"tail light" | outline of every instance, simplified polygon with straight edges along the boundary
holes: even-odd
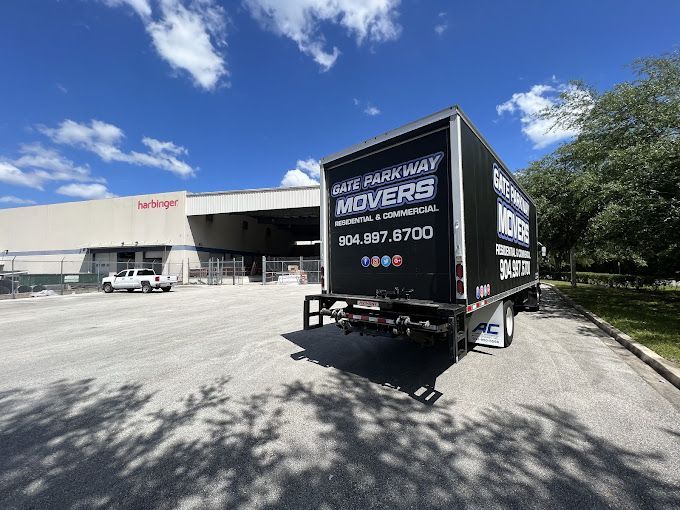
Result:
[[[462,263],[457,263],[455,267],[456,285],[456,293],[458,299],[465,299],[465,287],[463,279],[464,277],[464,268]]]
[[[159,282],[160,280],[160,276],[156,276],[155,279],[156,282]]]

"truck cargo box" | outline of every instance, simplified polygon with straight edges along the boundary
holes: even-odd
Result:
[[[533,201],[521,188],[512,174],[458,109],[454,107],[393,132],[373,139],[322,160],[323,230],[322,239],[328,292],[374,296],[379,289],[410,289],[410,297],[438,302],[471,304],[488,302],[537,280],[536,213]],[[463,278],[456,278],[456,267],[462,265]]]
[[[458,107],[454,106],[402,127],[358,144],[321,160],[321,234],[326,296],[354,296],[350,308],[354,309],[361,297],[383,310],[400,308],[402,316],[410,303],[435,304],[446,314],[469,313],[508,299],[519,310],[530,297],[528,290],[538,292],[537,223],[535,204],[506,166]]]

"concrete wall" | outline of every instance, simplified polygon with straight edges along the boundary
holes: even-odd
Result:
[[[9,260],[15,258],[15,269],[28,269],[32,272],[53,272],[61,260],[65,258],[68,272],[76,272],[79,261],[82,265],[88,265],[92,257],[86,254],[86,248],[101,247],[119,248],[140,245],[157,245],[184,246],[186,242],[186,191],[148,195],[5,209],[0,210],[0,263],[9,269]]]
[[[140,244],[175,245],[185,244],[183,224],[185,220],[185,192],[168,193],[27,207],[13,208],[0,210],[0,250],[14,252],[39,252],[59,250],[71,250],[99,246],[119,247],[123,244],[132,247],[136,241]],[[153,200],[173,204],[169,207],[141,208]]]

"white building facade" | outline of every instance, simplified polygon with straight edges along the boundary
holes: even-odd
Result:
[[[186,191],[4,209],[0,209],[0,270],[27,270],[34,273],[55,273],[58,264],[61,272],[95,272],[101,275],[116,270],[123,264],[150,265],[187,279],[190,268],[210,259],[229,260],[243,256],[247,264],[264,256],[299,256],[298,241],[312,241],[319,238],[319,187],[302,187],[193,194]]]

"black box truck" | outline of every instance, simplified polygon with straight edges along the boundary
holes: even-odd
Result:
[[[536,209],[531,197],[523,190],[510,171],[459,108],[454,106],[321,159],[321,246],[323,265],[323,294],[307,296],[304,305],[304,328],[321,327],[327,316],[347,333],[406,337],[425,343],[448,341],[450,357],[457,361],[472,343],[506,348],[513,341],[515,313],[539,310]]]

